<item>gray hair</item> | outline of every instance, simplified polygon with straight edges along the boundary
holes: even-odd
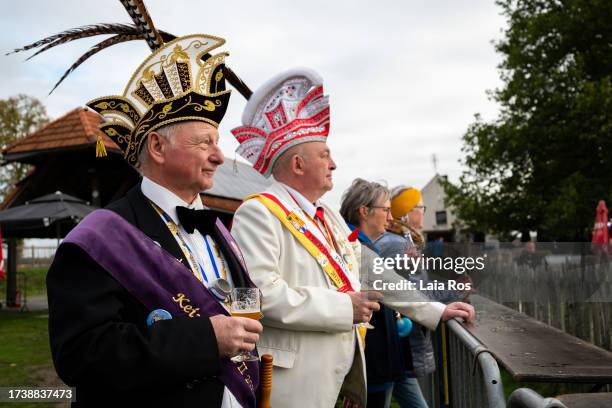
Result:
[[[172,145],[174,144],[174,136],[181,124],[181,122],[176,122],[161,127],[153,131],[161,135],[165,139]],[[141,149],[138,156],[138,170],[142,173],[142,167],[145,166],[148,161],[149,151],[146,137],[141,145]]]
[[[354,225],[359,225],[360,221],[359,214],[359,208],[364,207],[368,207],[368,214],[374,209],[370,207],[378,205],[390,198],[390,193],[388,187],[376,182],[369,182],[360,178],[356,178],[351,185],[343,194],[340,212],[345,221]]]

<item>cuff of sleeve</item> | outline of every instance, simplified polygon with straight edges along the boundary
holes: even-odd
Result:
[[[438,302],[426,302],[426,307],[430,309],[430,313],[427,313],[427,318],[420,323],[422,324],[431,330],[435,330],[439,323],[441,319],[443,313],[446,308],[445,304]]]
[[[353,314],[353,307],[351,299],[349,295],[345,293],[339,292],[334,293],[338,298],[338,304],[336,313],[339,319],[338,324],[338,329],[341,331],[347,331],[352,330],[354,317]]]
[[[412,320],[424,326],[430,330],[435,330],[439,323],[446,306],[439,302],[411,302],[401,305],[403,306],[394,308],[401,313],[407,315]]]

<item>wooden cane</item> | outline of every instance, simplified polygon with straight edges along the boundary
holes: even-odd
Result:
[[[272,386],[272,377],[273,359],[272,355],[268,354],[261,355],[260,387],[260,401],[259,408],[271,408],[270,400],[271,396]]]

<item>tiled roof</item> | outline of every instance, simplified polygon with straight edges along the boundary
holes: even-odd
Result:
[[[92,144],[96,142],[98,133],[98,126],[102,119],[97,113],[80,108],[76,108],[63,116],[47,124],[37,131],[14,143],[3,151],[4,155],[19,153],[39,151],[59,148],[74,147]],[[106,148],[119,151],[118,146],[109,138],[103,134],[103,140]]]
[[[98,133],[98,126],[102,119],[97,113],[79,108],[69,112],[15,143],[4,150],[5,159],[9,159],[12,154],[18,157],[25,153],[52,150],[81,146],[92,145],[96,142]],[[224,164],[219,166],[215,175],[213,187],[204,193],[208,196],[221,197],[236,200],[241,200],[249,195],[265,190],[271,182],[256,171],[248,164],[227,158]],[[104,134],[103,139],[106,149],[111,149],[120,152],[118,146]]]

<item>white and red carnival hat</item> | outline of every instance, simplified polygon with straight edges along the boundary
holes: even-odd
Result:
[[[249,161],[255,169],[266,177],[270,176],[275,162],[288,148],[303,143],[317,141],[326,141],[329,132],[330,116],[328,97],[323,95],[323,80],[315,71],[304,68],[297,68],[282,73],[269,80],[252,95],[245,108],[242,118],[243,125],[232,130],[233,134],[239,142],[236,152]]]

